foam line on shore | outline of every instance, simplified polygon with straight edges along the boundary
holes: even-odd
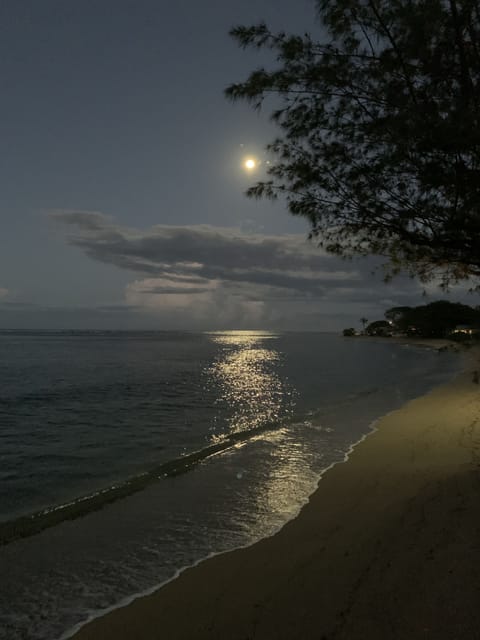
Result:
[[[467,372],[469,363],[465,358],[460,369],[454,373],[448,381],[435,385],[419,396],[412,398],[402,405],[377,417],[369,423],[368,429],[358,440],[351,444],[341,460],[333,462],[320,472],[319,476],[312,484],[312,489],[304,501],[290,518],[277,527],[269,534],[248,543],[217,552],[212,552],[196,561],[177,570],[171,577],[152,587],[124,598],[116,604],[91,613],[84,621],[80,622],[60,636],[59,640],[68,640],[73,637],[85,626],[97,619],[105,616],[119,609],[126,607],[137,600],[153,594],[175,580],[183,573],[215,557],[253,546],[262,540],[273,537],[290,522],[298,517],[304,507],[308,504],[318,488],[321,480],[326,473],[338,465],[348,462],[355,449],[368,438],[379,430],[380,423],[389,416],[403,410],[414,401],[427,396],[436,391],[451,384]],[[438,347],[424,343],[410,345],[419,348],[428,348],[438,350]],[[407,343],[399,343],[399,346],[411,346]],[[465,355],[464,352],[458,355]]]
[[[57,525],[66,520],[73,520],[100,509],[109,504],[145,489],[148,485],[167,477],[171,477],[185,473],[208,458],[226,451],[270,431],[277,430],[283,426],[282,422],[276,423],[270,422],[257,427],[227,434],[203,448],[163,463],[149,470],[129,478],[124,481],[63,504],[44,509],[29,515],[21,516],[12,520],[0,522],[0,546],[38,533],[47,528]]]

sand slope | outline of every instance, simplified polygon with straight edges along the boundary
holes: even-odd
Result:
[[[348,462],[336,466],[324,475],[316,492],[297,518],[285,526],[278,534],[251,547],[213,558],[190,570],[152,596],[145,597],[86,626],[75,636],[75,640],[144,639],[266,640],[271,639],[353,640],[443,638],[450,640],[480,638],[480,388],[468,373],[382,419],[378,430],[357,446]]]

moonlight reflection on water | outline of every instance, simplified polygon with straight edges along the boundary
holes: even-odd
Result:
[[[210,334],[211,340],[222,347],[220,354],[208,371],[221,390],[216,404],[229,409],[228,427],[227,431],[231,433],[254,428],[279,420],[281,415],[285,415],[285,406],[291,404],[292,391],[286,388],[285,380],[281,379],[278,372],[281,367],[282,354],[265,343],[278,336],[272,333],[240,332],[229,332],[218,334]]]

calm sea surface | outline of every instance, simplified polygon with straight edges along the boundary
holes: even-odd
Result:
[[[17,518],[16,531],[23,535],[34,520],[40,530],[54,513],[58,523],[37,534],[0,545],[0,639],[54,640],[88,617],[159,585],[184,567],[208,555],[250,543],[273,532],[296,514],[316,485],[323,469],[344,458],[351,445],[367,433],[373,420],[451,377],[459,367],[457,356],[380,341],[364,341],[327,334],[287,334],[244,332],[206,333],[143,332],[139,333],[5,333],[0,333],[0,537]],[[131,494],[117,500],[119,493]]]

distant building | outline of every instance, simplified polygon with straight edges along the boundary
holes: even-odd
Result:
[[[476,336],[480,335],[480,327],[472,325],[464,324],[460,324],[455,327],[450,333],[450,335]]]

